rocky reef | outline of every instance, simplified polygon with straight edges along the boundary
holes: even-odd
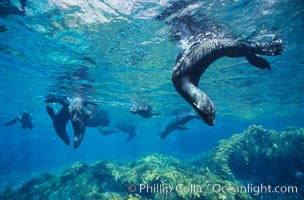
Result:
[[[241,134],[233,135],[230,139],[220,141],[215,150],[212,156],[212,168],[216,174],[226,179],[232,180],[236,180],[246,185],[250,184],[253,185],[263,184],[265,186],[279,187],[281,191],[274,191],[274,187],[269,191],[265,191],[264,194],[257,195],[255,199],[303,199],[304,195],[304,128],[288,127],[279,132],[272,130],[267,130],[260,126],[251,126]],[[293,191],[284,191],[288,188],[294,188]]]
[[[183,200],[193,199],[212,200],[238,200],[261,199],[304,199],[304,169],[304,129],[290,127],[278,132],[271,130],[267,130],[260,126],[253,125],[242,133],[234,135],[229,139],[220,141],[216,148],[212,152],[203,154],[188,161],[181,161],[171,157],[158,154],[153,154],[131,162],[111,162],[99,161],[93,164],[75,163],[59,174],[41,174],[33,177],[17,189],[8,189],[0,194],[0,199],[58,199],[90,199],[129,200],[146,200],[150,199]],[[278,185],[280,190],[275,190]]]

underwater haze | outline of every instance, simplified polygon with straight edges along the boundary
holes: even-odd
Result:
[[[125,199],[303,199],[304,195],[304,92],[304,4],[302,0],[183,0],[179,1],[159,0],[26,0],[0,0],[0,199],[62,199]],[[216,108],[215,126],[209,126],[200,118],[196,118],[173,131],[163,140],[159,134],[174,117],[194,109],[176,92],[171,79],[174,65],[180,52],[199,41],[206,41],[215,38],[224,38],[241,41],[256,42],[282,41],[283,47],[282,56],[262,56],[271,64],[271,70],[262,70],[252,66],[245,58],[233,58],[223,57],[212,63],[200,79],[199,87],[211,98]],[[75,150],[72,144],[68,146],[58,137],[46,109],[46,98],[49,94],[71,97],[80,96],[98,105],[110,117],[110,123],[103,127],[87,127],[81,145]],[[248,184],[297,185],[299,191],[293,197],[288,194],[266,195],[249,194],[230,196],[212,191],[216,197],[189,192],[173,192],[168,196],[156,191],[132,191],[127,185],[138,186],[142,184],[175,186],[186,180],[188,184],[206,184],[207,177],[218,183]],[[152,105],[154,116],[147,119],[128,110],[137,101]],[[20,122],[7,126],[3,125],[25,112],[32,113],[33,129],[21,128]],[[85,183],[89,180],[87,185],[95,191],[79,189],[60,191],[64,187]],[[127,142],[128,134],[122,127],[134,127],[136,136]],[[99,130],[114,126],[120,130],[116,133],[107,135]],[[73,142],[73,125],[68,121],[67,130],[69,137]],[[43,190],[34,192],[43,181],[51,181]],[[57,103],[47,104],[58,112],[62,107]],[[174,172],[178,178],[169,176],[165,168]],[[111,180],[106,183],[97,181],[95,186],[89,185],[96,180]],[[257,170],[266,167],[265,173]],[[91,179],[84,177],[92,172]]]

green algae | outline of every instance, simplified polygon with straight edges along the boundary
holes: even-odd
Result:
[[[130,162],[122,162],[118,163],[101,161],[90,164],[78,162],[72,165],[59,174],[41,174],[33,177],[19,188],[15,189],[8,189],[0,194],[0,199],[102,199],[125,200],[172,199],[186,200],[190,199],[217,200],[232,200],[269,199],[303,199],[303,192],[281,196],[273,194],[265,194],[257,196],[249,192],[242,192],[238,191],[240,185],[251,184],[265,184],[284,185],[291,184],[299,186],[299,190],[303,189],[304,181],[304,162],[304,128],[289,127],[279,132],[272,130],[267,130],[260,126],[252,125],[242,133],[233,135],[230,139],[220,141],[214,151],[203,154],[187,162],[168,156],[157,154],[150,155]],[[234,190],[229,192],[220,190],[224,186]]]
[[[304,159],[304,128],[287,128],[279,132],[272,130],[267,130],[260,126],[249,126],[249,129],[240,134],[233,135],[229,140],[221,140],[213,155],[213,164],[219,175],[226,178],[234,179],[253,180],[257,182],[264,182],[291,183],[295,181],[295,173],[298,171],[304,171],[303,161]]]

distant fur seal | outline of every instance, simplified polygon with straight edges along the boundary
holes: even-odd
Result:
[[[69,137],[66,131],[66,126],[69,120],[71,120],[72,125],[74,133],[74,149],[78,148],[82,141],[84,136],[86,124],[86,120],[94,113],[94,109],[97,105],[86,101],[82,99],[77,97],[70,99],[64,96],[48,95],[44,103],[60,103],[62,106],[61,110],[56,114],[50,106],[46,105],[47,112],[53,121],[53,125],[57,134],[65,143],[65,144],[70,145]],[[85,108],[89,105],[87,104],[91,104],[95,107],[92,109],[87,109],[85,112]]]
[[[184,125],[187,123],[192,120],[197,118],[198,120],[199,116],[193,111],[185,113],[175,116],[174,119],[169,122],[165,127],[165,128],[160,131],[160,138],[163,139],[168,136],[171,132],[177,129],[181,130],[185,130],[189,129]]]
[[[22,124],[21,128],[25,129],[27,128],[32,129],[34,126],[32,122],[32,113],[30,113],[24,112],[21,117],[18,117],[4,124],[5,126],[9,126],[14,124],[18,121]]]
[[[172,79],[173,84],[178,93],[190,104],[207,124],[213,126],[214,124],[215,114],[216,110],[212,101],[205,93],[198,88],[199,81],[202,75],[212,62],[224,56],[233,57],[246,57],[249,63],[258,68],[271,70],[270,65],[265,59],[256,55],[257,54],[271,56],[281,55],[283,48],[281,40],[275,40],[271,42],[255,43],[250,44],[240,41],[235,41],[227,39],[210,39],[210,40],[197,43],[180,53],[177,59],[173,70]]]
[[[97,127],[101,126],[104,127],[110,124],[111,120],[110,119],[110,115],[104,110],[98,109],[96,110],[95,110],[93,114],[86,120],[86,127]]]
[[[152,108],[153,110],[152,106],[149,105],[144,103],[145,102],[135,101],[137,100],[132,100],[132,105],[130,109],[128,110],[133,114],[138,114],[144,118],[150,118],[156,115],[161,115],[161,113],[152,113]]]
[[[105,136],[107,135],[114,134],[121,132],[129,134],[126,140],[128,142],[133,139],[136,135],[136,130],[134,125],[130,124],[117,124],[119,125],[108,127],[101,127],[98,129],[99,133]]]

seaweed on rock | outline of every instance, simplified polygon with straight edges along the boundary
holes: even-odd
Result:
[[[182,200],[191,199],[202,199],[206,200],[219,199],[251,199],[247,194],[233,194],[215,193],[210,189],[209,191],[207,186],[216,184],[221,185],[235,185],[235,183],[227,180],[222,179],[206,168],[202,167],[188,165],[172,157],[156,154],[154,154],[132,162],[128,164],[129,169],[123,173],[120,179],[121,184],[125,185],[132,184],[138,187],[134,193],[144,199],[178,199]],[[144,189],[137,189],[141,184]]]
[[[304,196],[299,191],[303,191],[304,177],[304,129],[302,128],[289,127],[279,132],[272,130],[267,130],[260,126],[252,125],[241,134],[233,135],[230,139],[220,141],[213,154],[212,168],[215,173],[223,178],[247,184],[251,184],[278,185],[282,186],[287,185],[292,185],[297,187],[298,193],[292,196],[296,199],[300,199]],[[274,198],[273,194],[270,198]]]
[[[290,129],[279,132],[272,130],[267,130],[260,126],[251,125],[249,129],[240,134],[233,135],[230,139],[220,141],[213,155],[213,163],[215,168],[219,175],[226,177],[224,178],[251,180],[254,178],[257,183],[261,181],[266,182],[291,183],[295,181],[295,172],[299,171],[304,172],[304,167],[303,163],[304,157],[303,150],[304,152],[304,129],[301,128],[297,129]],[[283,172],[285,176],[281,176]]]
[[[12,190],[0,195],[0,199],[6,197],[10,199],[99,199],[118,199],[133,200],[164,199],[173,200],[178,199],[182,200],[193,199],[216,200],[221,199],[226,200],[241,199],[245,200],[251,198],[245,194],[233,194],[215,193],[210,190],[206,191],[206,186],[214,184],[225,185],[234,185],[237,183],[222,179],[206,168],[195,166],[189,166],[174,158],[157,154],[155,154],[134,161],[129,163],[121,163],[117,164],[108,162],[103,162],[99,161],[93,164],[89,165],[82,163],[76,163],[60,174],[44,176],[40,178],[33,178],[26,183],[20,188],[16,190]],[[155,189],[141,191],[139,188],[141,184],[149,186]],[[129,191],[128,188],[131,184],[136,187],[136,191]],[[171,187],[170,191],[161,190],[160,187]],[[158,187],[157,192],[154,187]]]

